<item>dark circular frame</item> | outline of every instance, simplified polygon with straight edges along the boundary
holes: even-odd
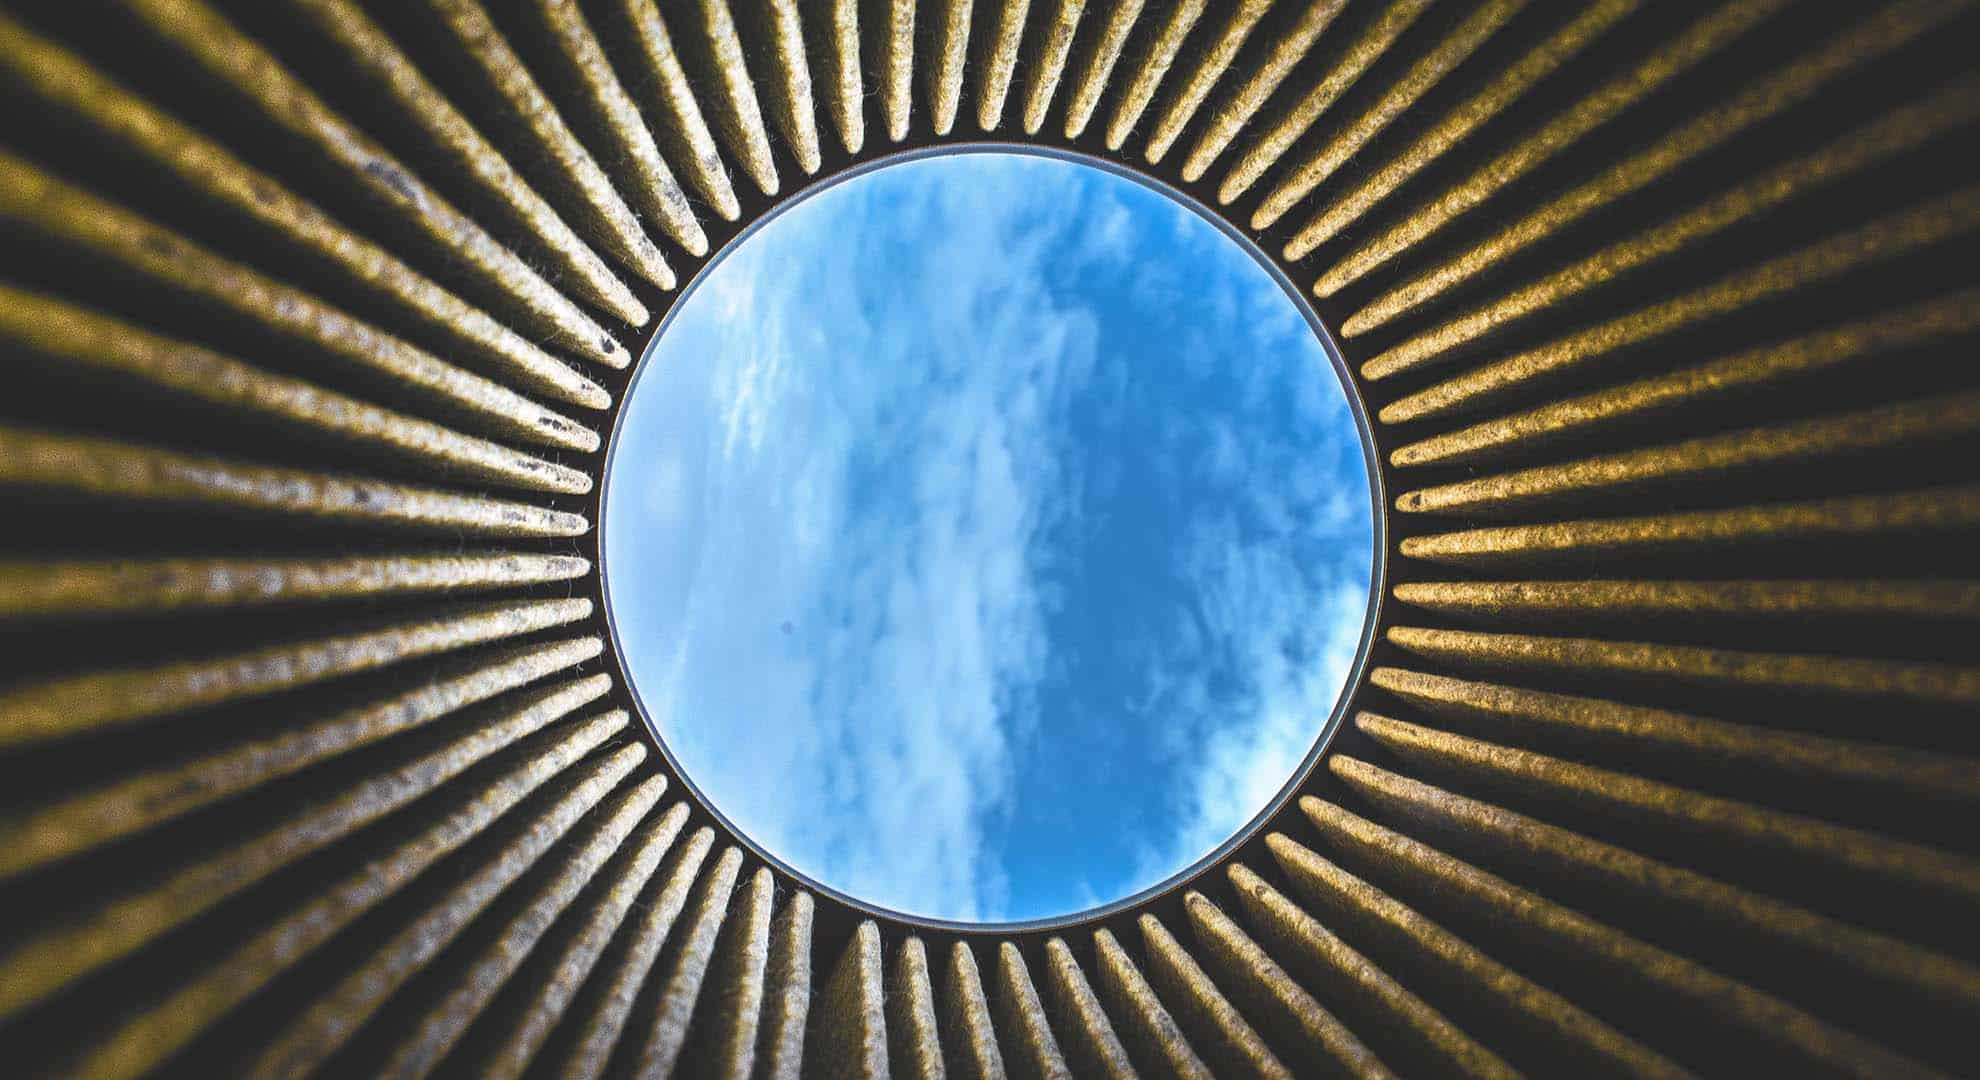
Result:
[[[1266,827],[1305,786],[1333,742],[1366,678],[1386,591],[1388,539],[1384,474],[1366,404],[1346,359],[1325,324],[1280,263],[1220,212],[1170,183],[1119,160],[1064,147],[999,140],[969,140],[902,149],[855,161],[776,197],[700,261],[691,278],[672,296],[640,349],[624,389],[616,394],[597,483],[596,584],[618,682],[671,773],[688,791],[694,802],[729,835],[782,875],[861,914],[914,928],[961,934],[998,934],[1044,932],[1095,924],[1174,895],[1216,869]],[[1060,916],[1020,921],[957,921],[912,914],[865,901],[817,880],[774,854],[729,819],[693,779],[660,732],[643,700],[627,663],[612,602],[606,541],[611,483],[625,411],[657,345],[687,300],[723,260],[783,212],[833,187],[884,168],[918,160],[981,154],[1009,154],[1049,158],[1095,168],[1148,188],[1195,213],[1247,253],[1273,279],[1319,341],[1347,401],[1363,453],[1371,505],[1371,561],[1368,596],[1355,658],[1311,747],[1273,798],[1220,845],[1156,884],[1109,903]]]

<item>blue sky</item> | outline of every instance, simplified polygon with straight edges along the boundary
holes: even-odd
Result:
[[[608,483],[604,538],[610,597],[631,676],[662,737],[705,795],[748,835],[800,871],[868,902],[921,916],[968,921],[1026,920],[1070,914],[1153,886],[1225,841],[1279,791],[1320,733],[1356,653],[1368,594],[1371,530],[1367,473],[1345,398],[1318,342],[1274,280],[1228,237],[1164,195],[1095,168],[1033,155],[971,154],[904,161],[829,188],[777,216],[708,273],[649,352],[624,417]]]

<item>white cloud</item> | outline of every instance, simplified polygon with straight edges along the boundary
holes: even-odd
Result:
[[[1102,413],[1123,408],[1130,358],[1101,354],[1094,315],[1047,286],[1070,221],[1063,185],[1038,183],[1038,171],[1066,166],[1036,159],[982,159],[973,184],[928,186],[914,203],[883,203],[858,181],[815,196],[729,257],[667,332],[655,385],[632,399],[615,468],[637,476],[644,519],[612,509],[605,524],[615,614],[643,701],[693,778],[745,832],[810,875],[874,903],[951,918],[1013,918],[996,839],[1014,813],[1025,755],[1044,745],[1034,690],[1056,661],[1045,628],[1061,599],[1032,560],[1046,531],[1101,527],[1073,517],[1123,484],[1123,455],[1102,445],[1071,461],[1059,436],[1070,403]],[[1353,656],[1367,584],[1243,531],[1261,527],[1311,545],[1334,543],[1364,515],[1291,447],[1221,422],[1187,467],[1249,492],[1249,503],[1170,538],[1202,591],[1194,614],[1145,647],[1149,681],[1126,697],[1149,722],[1145,739],[1187,779],[1166,793],[1176,842],[1143,851],[1129,889],[1152,883],[1217,845],[1279,789],[1310,743]],[[1205,289],[1219,327],[1245,326],[1246,353],[1306,331],[1251,306],[1227,282],[1184,277],[1196,253],[1134,261],[1126,208],[1110,200],[1080,274],[1108,273],[1143,301]],[[1197,333],[1186,348],[1199,373],[1233,361],[1230,342]],[[848,512],[877,481],[913,500],[881,514]],[[1098,903],[1121,882],[1099,873],[1066,883],[1066,895]],[[1217,652],[1240,684],[1235,696],[1192,661]],[[1339,401],[1297,402],[1318,423]]]

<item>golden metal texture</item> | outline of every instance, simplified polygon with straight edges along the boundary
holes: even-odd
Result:
[[[545,36],[554,42],[571,82],[583,88],[582,104],[610,140],[608,157],[627,172],[633,201],[691,255],[702,255],[707,249],[707,240],[685,195],[660,153],[632,98],[621,85],[586,19],[572,0],[537,0],[535,7]],[[671,288],[671,273],[660,283],[663,288]],[[458,0],[465,6],[473,0]]]
[[[62,181],[9,154],[0,151],[0,220],[19,224],[89,258],[107,261],[215,313],[235,317],[301,342],[377,378],[391,379],[400,389],[412,389],[493,432],[540,444],[588,452],[599,448],[601,440],[594,430],[532,401],[495,380],[463,370],[312,297],[190,241],[182,235]]]
[[[1043,127],[1047,112],[1064,70],[1078,26],[1085,10],[1086,0],[1059,0],[1056,18],[1050,24],[1046,43],[1038,55],[1026,98],[1024,125],[1027,134],[1035,134]]]
[[[1100,1002],[1063,938],[1053,937],[1046,941],[1048,991],[1055,1008],[1061,1030],[1068,1031],[1069,1064],[1081,1074],[1119,1078],[1135,1076],[1134,1069]]]
[[[1001,122],[1018,57],[1030,0],[1006,0],[997,11],[997,27],[988,57],[982,67],[978,93],[978,126],[986,132],[994,130]]]
[[[268,122],[310,143],[320,155],[420,233],[424,242],[446,249],[459,268],[471,271],[481,290],[502,300],[512,313],[529,321],[533,329],[576,353],[611,364],[624,347],[520,259],[428,187],[381,146],[336,113],[255,42],[199,0],[122,0],[122,7],[149,32],[228,85],[238,99],[259,108]]]
[[[494,198],[505,214],[551,252],[588,302],[605,308],[622,321],[641,326],[651,318],[649,310],[424,74],[413,60],[351,0],[290,0],[297,12],[356,62],[375,90],[391,97],[411,125],[452,157],[453,167]],[[674,274],[598,165],[571,134],[481,9],[469,3],[436,8],[463,48],[513,108],[512,114],[536,139],[546,161],[560,172],[565,190],[575,194],[600,245],[643,278],[666,289],[674,286]]]
[[[950,1033],[945,1050],[947,1069],[965,1077],[978,1078],[998,1078],[1006,1075],[1002,1053],[974,954],[968,943],[960,940],[953,944],[945,989],[944,1026]],[[907,1061],[919,1061],[913,1057],[906,1057]]]
[[[1980,618],[1979,286],[1970,253],[1980,218],[1974,0],[1822,4],[1356,0],[519,0],[117,0],[68,6],[0,1],[0,557],[0,1045],[20,1075],[960,1076],[1963,1075],[1980,1006],[1980,849],[1966,824],[1980,804]],[[887,154],[988,140],[1034,143],[1143,174],[1207,207],[1313,296],[1363,410],[1385,500],[1375,631],[1331,744],[1255,832],[1156,896],[1042,926],[953,927],[869,910],[779,865],[656,755],[603,614],[597,530],[604,443],[649,330],[709,259],[767,213]]]
[[[1346,0],[1314,0],[1290,29],[1274,43],[1269,54],[1226,104],[1215,111],[1183,164],[1183,179],[1193,182],[1201,178],[1305,56],[1346,5]],[[1292,110],[1283,124],[1310,124],[1333,98],[1329,85],[1322,83]],[[1420,8],[1420,4],[1410,0],[1407,6]]]
[[[1141,1056],[1183,1080],[1207,1080],[1213,1075],[1189,1044],[1177,1022],[1127,952],[1107,929],[1096,930],[1094,940],[1101,994],[1110,1012],[1121,1019],[1125,1036],[1137,1046]]]
[[[998,944],[993,998],[996,1020],[1004,1032],[1006,1058],[1015,1074],[1050,1080],[1067,1080],[1073,1075],[1065,1060],[1023,956],[1014,944],[1008,941]]]
[[[625,0],[621,14],[645,64],[644,77],[657,101],[647,105],[656,112],[663,108],[669,121],[653,134],[666,141],[674,163],[685,173],[701,197],[711,202],[716,213],[725,221],[737,220],[741,211],[732,183],[694,90],[656,5],[650,0]]]
[[[616,711],[575,727],[553,743],[537,746],[527,761],[480,787],[469,802],[441,810],[426,828],[380,858],[298,902],[270,922],[247,928],[237,944],[200,968],[158,1000],[112,1021],[108,1029],[73,1050],[74,1073],[95,1076],[134,1076],[153,1068],[351,923],[390,898],[421,873],[480,834],[543,784],[575,765],[580,758],[627,724],[627,715]],[[488,730],[493,739],[463,739],[459,744],[468,754],[484,754],[515,739],[516,724]],[[369,781],[379,786],[396,779],[401,790],[422,781],[430,786],[432,769],[415,768]],[[121,916],[108,925],[124,926]]]
[[[1524,6],[1523,0],[1483,5],[1446,37],[1391,88],[1384,98],[1305,161],[1266,196],[1249,222],[1254,230],[1268,229],[1292,206],[1300,202],[1364,146],[1473,53]],[[1399,6],[1367,36],[1356,43],[1351,53],[1356,63],[1338,70],[1336,97],[1375,60],[1419,14],[1415,8]],[[1219,187],[1219,201],[1228,204],[1244,193],[1292,144],[1297,136],[1279,138],[1277,131],[1246,155]]]
[[[1066,139],[1077,139],[1083,134],[1111,80],[1113,71],[1144,7],[1144,0],[1120,0],[1111,12],[1090,58],[1075,85],[1073,95],[1068,104],[1064,132]]]
[[[882,953],[877,925],[869,920],[861,922],[820,991],[817,1021],[811,1037],[818,1044],[811,1050],[829,1062],[844,1075],[872,1080],[890,1075]]]
[[[1401,0],[1385,9],[1380,18],[1349,46],[1341,60],[1287,117],[1261,136],[1228,171],[1218,189],[1218,202],[1227,205],[1248,191],[1320,118],[1429,8],[1431,0]],[[1474,44],[1518,10],[1524,0],[1500,0],[1478,10],[1469,25],[1459,32]]]

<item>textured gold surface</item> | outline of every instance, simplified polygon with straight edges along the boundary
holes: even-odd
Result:
[[[944,994],[944,1029],[950,1034],[945,1046],[945,1059],[949,1070],[973,1080],[997,1080],[1006,1074],[989,1003],[973,951],[966,941],[953,943]]]
[[[457,266],[471,269],[482,290],[505,301],[509,311],[528,320],[532,328],[582,355],[611,362],[624,348],[553,286],[466,216],[421,183],[415,174],[339,115],[250,38],[199,0],[123,0],[122,7],[148,31],[178,50],[214,78],[225,82],[238,100],[260,109],[269,122],[311,143],[324,160],[345,171],[350,181],[364,187],[383,205],[390,206],[430,244],[446,247]]]
[[[1120,1018],[1125,1037],[1136,1044],[1143,1059],[1184,1080],[1207,1080],[1212,1074],[1187,1041],[1182,1030],[1130,956],[1109,931],[1103,928],[1095,932],[1094,943],[1101,995],[1112,1015]]]
[[[1026,99],[1024,126],[1027,134],[1035,134],[1043,127],[1048,109],[1062,77],[1076,32],[1086,7],[1086,0],[1059,0],[1056,15],[1049,25],[1045,43],[1038,52]]]
[[[494,197],[505,215],[550,250],[587,300],[630,324],[645,324],[651,313],[508,162],[375,22],[350,0],[291,0],[298,12],[354,59],[375,90],[391,97],[407,120],[452,157],[452,166]],[[672,288],[675,279],[662,254],[644,234],[618,192],[565,125],[482,10],[472,3],[433,4],[470,58],[476,63],[541,149],[542,156],[559,172],[563,186],[578,195],[599,245],[643,277],[664,288]],[[606,361],[620,367],[630,362],[630,356],[615,354]]]
[[[134,213],[67,184],[4,152],[0,152],[0,220],[17,221],[93,258],[109,260],[199,305],[249,321],[412,389],[494,431],[546,445],[586,451],[598,449],[601,440],[595,431],[536,403],[493,380],[459,368],[278,281],[244,267]]]
[[[907,939],[895,952],[886,987],[886,1024],[890,1042],[888,1061],[892,1074],[918,1078],[941,1078],[946,1073],[926,949],[919,937]]]
[[[1060,1030],[1067,1033],[1066,1044],[1069,1064],[1081,1075],[1128,1077],[1134,1075],[1134,1070],[1114,1029],[1078,962],[1062,938],[1054,937],[1046,941],[1046,982]]]
[[[831,1063],[830,1072],[864,1080],[889,1076],[889,1055],[882,953],[877,925],[869,920],[862,922],[850,939],[814,1003],[815,1024],[809,1051],[814,1061]],[[913,1008],[912,999],[902,1007]]]
[[[482,786],[468,803],[447,808],[411,839],[263,924],[246,927],[235,945],[195,970],[158,1000],[114,1019],[106,1032],[75,1048],[74,1072],[85,1075],[132,1076],[158,1065],[217,1020],[366,913],[386,901],[432,864],[468,843],[542,785],[574,765],[580,757],[626,725],[628,716],[615,712],[577,726],[552,743],[537,746],[528,760]],[[353,792],[375,813],[447,775],[415,761],[412,767],[368,782],[369,791]],[[543,718],[526,712],[503,724],[458,742],[468,754],[481,754],[512,741],[530,723],[541,725]],[[122,928],[127,922],[120,912],[109,924]],[[88,934],[92,943],[108,935]]]
[[[520,0],[108,0],[101,5],[0,4],[0,519],[0,1043],[21,1075],[1090,1076],[1963,1074],[1980,1005],[1980,853],[1965,823],[1980,802],[1977,385],[1980,295],[1969,253],[1980,214],[1971,0],[1827,4],[1336,0]],[[648,328],[715,249],[788,199],[887,153],[982,138],[1032,141],[1102,158],[1181,189],[1264,247],[1340,337],[1389,499],[1377,632],[1333,748],[1255,835],[1159,896],[1055,926],[957,929],[864,910],[778,866],[672,775],[629,697],[602,610],[595,529],[602,442]]]

